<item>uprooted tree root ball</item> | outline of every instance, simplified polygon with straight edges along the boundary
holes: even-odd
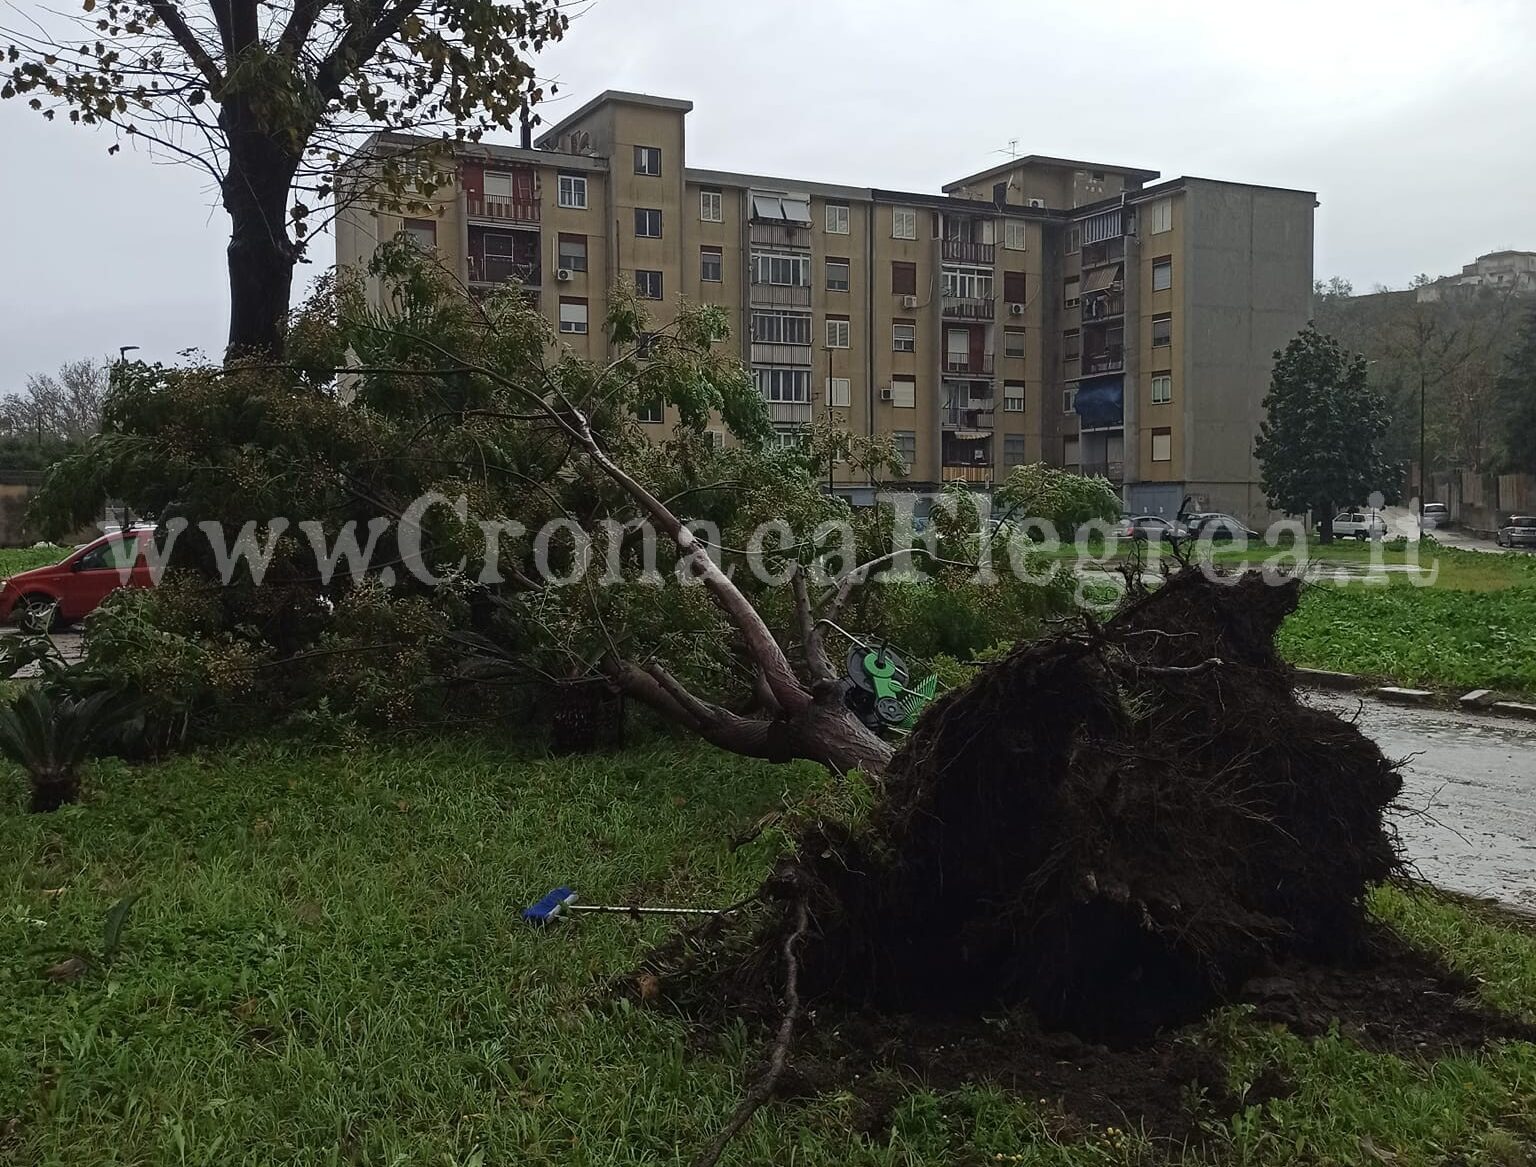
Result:
[[[1130,1042],[1203,1014],[1266,962],[1294,957],[1325,961],[1349,957],[1366,936],[1364,893],[1399,869],[1395,838],[1382,814],[1402,785],[1393,766],[1353,724],[1297,700],[1290,670],[1274,655],[1273,634],[1298,601],[1299,580],[1275,585],[1256,575],[1214,580],[1188,568],[1105,623],[1025,645],[931,707],[892,763],[870,820],[855,831],[819,825],[769,880],[768,894],[808,908],[812,926],[794,951],[800,998],[906,1014],[963,1014],[1027,1004],[1045,1026],[1112,1043]],[[779,998],[794,910],[766,925],[746,947],[695,969],[739,1000]]]

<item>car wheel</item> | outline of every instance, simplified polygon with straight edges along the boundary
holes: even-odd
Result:
[[[1368,532],[1364,531],[1360,531],[1355,534],[1356,541],[1365,542],[1368,538]]]
[[[23,596],[17,603],[15,610],[16,624],[21,631],[34,635],[44,635],[55,629],[59,625],[57,601],[45,595],[34,595]]]

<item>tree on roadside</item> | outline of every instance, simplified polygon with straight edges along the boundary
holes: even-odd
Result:
[[[1536,309],[1528,315],[1518,338],[1498,378],[1497,387],[1499,442],[1503,464],[1512,470],[1536,475]]]
[[[315,228],[316,208],[334,199],[333,172],[359,134],[378,129],[440,131],[444,139],[477,140],[485,130],[516,125],[543,95],[529,58],[565,31],[568,19],[559,0],[276,0],[83,0],[81,15],[50,14],[24,28],[0,28],[8,40],[9,76],[0,75],[0,98],[22,98],[49,120],[64,112],[74,124],[113,126],[121,140],[146,140],[157,153],[202,167],[217,185],[231,224],[227,258],[231,297],[228,353],[273,357],[281,353],[294,271]],[[380,157],[372,171],[371,198],[384,205],[415,208],[443,181],[443,151]]]
[[[1271,386],[1263,402],[1266,413],[1255,446],[1269,505],[1290,514],[1314,513],[1322,542],[1331,543],[1334,506],[1358,504],[1387,484],[1391,472],[1381,448],[1387,421],[1380,397],[1368,386],[1365,358],[1345,351],[1339,343],[1310,324],[1276,354]]]
[[[0,399],[0,435],[24,440],[31,439],[40,446],[46,443],[74,443],[82,441],[100,429],[102,408],[109,382],[107,365],[83,359],[62,364],[57,374],[33,374],[28,377],[24,389]]]

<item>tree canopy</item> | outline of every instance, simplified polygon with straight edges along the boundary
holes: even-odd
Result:
[[[1371,493],[1392,487],[1393,470],[1382,453],[1382,439],[1387,421],[1380,396],[1368,385],[1365,358],[1347,352],[1337,341],[1310,324],[1276,355],[1271,385],[1263,403],[1266,412],[1255,446],[1269,505],[1290,514],[1315,513],[1324,541],[1331,540],[1333,507],[1362,504]]]
[[[1500,425],[1500,441],[1503,464],[1514,470],[1536,475],[1536,310],[1531,310],[1499,376],[1497,396]]]
[[[564,35],[568,20],[559,0],[275,0],[83,0],[79,15],[44,14],[43,20],[0,30],[10,41],[0,98],[21,98],[46,118],[117,129],[113,152],[125,141],[145,140],[157,153],[204,168],[218,186],[232,225],[228,254],[231,293],[230,350],[271,355],[280,351],[293,273],[323,207],[336,201],[332,174],[363,133],[379,129],[409,130],[449,140],[477,140],[486,130],[517,125],[544,94],[530,60],[540,47]],[[406,206],[421,203],[442,181],[442,152],[392,153],[371,169],[372,197]]]

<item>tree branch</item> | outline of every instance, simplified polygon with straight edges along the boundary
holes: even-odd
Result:
[[[224,79],[217,66],[182,17],[173,0],[149,0],[151,9],[196,67],[212,89],[217,90],[223,86]]]
[[[797,565],[791,579],[795,615],[804,652],[808,674],[813,682],[828,682],[836,679],[836,674],[826,654],[823,642],[811,604],[803,568]]]

